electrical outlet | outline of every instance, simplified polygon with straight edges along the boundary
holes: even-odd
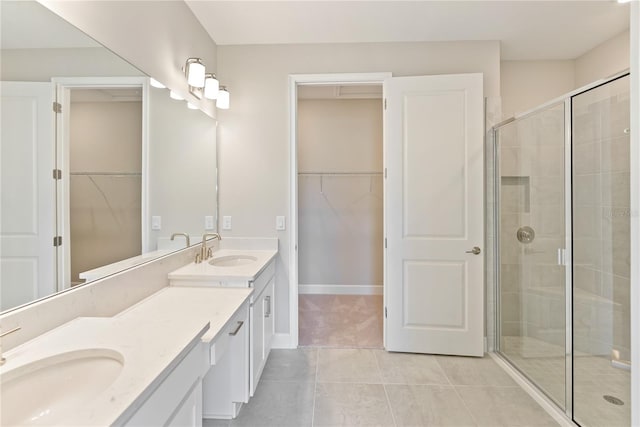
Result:
[[[231,230],[232,228],[232,217],[230,216],[223,216],[223,222],[222,226],[223,230]]]
[[[276,230],[283,231],[281,230],[285,230],[285,217],[283,216],[276,216]]]
[[[214,228],[214,221],[213,216],[205,216],[204,219],[205,226],[205,230],[213,230]]]
[[[154,230],[161,230],[161,216],[152,216],[151,221],[151,229]]]

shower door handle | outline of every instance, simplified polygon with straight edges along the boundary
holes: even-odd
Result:
[[[476,246],[471,249],[473,250],[465,251],[465,253],[471,253],[475,255],[477,255],[481,253],[481,249],[478,247]]]

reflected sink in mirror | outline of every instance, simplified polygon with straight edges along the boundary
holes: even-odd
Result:
[[[124,366],[124,357],[118,352],[107,349],[88,349],[59,354],[24,365],[3,373],[0,380],[2,403],[0,424],[4,426],[45,425],[64,425],[64,420],[105,390],[118,378]]]
[[[250,264],[256,261],[257,259],[256,257],[245,255],[230,255],[214,258],[208,262],[209,264],[217,267],[231,267],[245,265]]]

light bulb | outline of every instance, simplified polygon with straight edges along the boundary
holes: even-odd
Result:
[[[216,78],[214,74],[207,74],[205,80],[204,93],[204,97],[208,99],[213,100],[217,98],[219,91],[219,82]]]
[[[219,91],[218,93],[218,97],[216,103],[216,107],[220,109],[229,109],[230,105],[230,95],[228,91],[225,86],[221,86]]]
[[[156,88],[163,89],[167,87],[157,80],[151,77],[149,82],[151,86]]]
[[[172,90],[171,90],[169,95],[171,99],[178,100],[184,100],[184,97],[177,93]]]
[[[186,71],[188,84],[193,87],[201,88],[204,87],[205,79],[205,67],[199,58],[188,58],[186,66]]]

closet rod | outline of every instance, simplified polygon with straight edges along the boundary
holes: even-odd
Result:
[[[384,173],[380,172],[299,172],[298,175],[308,175],[312,176],[331,175],[338,175],[349,176],[353,175],[372,176],[382,175]]]
[[[141,176],[141,172],[70,172],[71,177],[72,176],[114,176],[118,177],[135,176]]]

